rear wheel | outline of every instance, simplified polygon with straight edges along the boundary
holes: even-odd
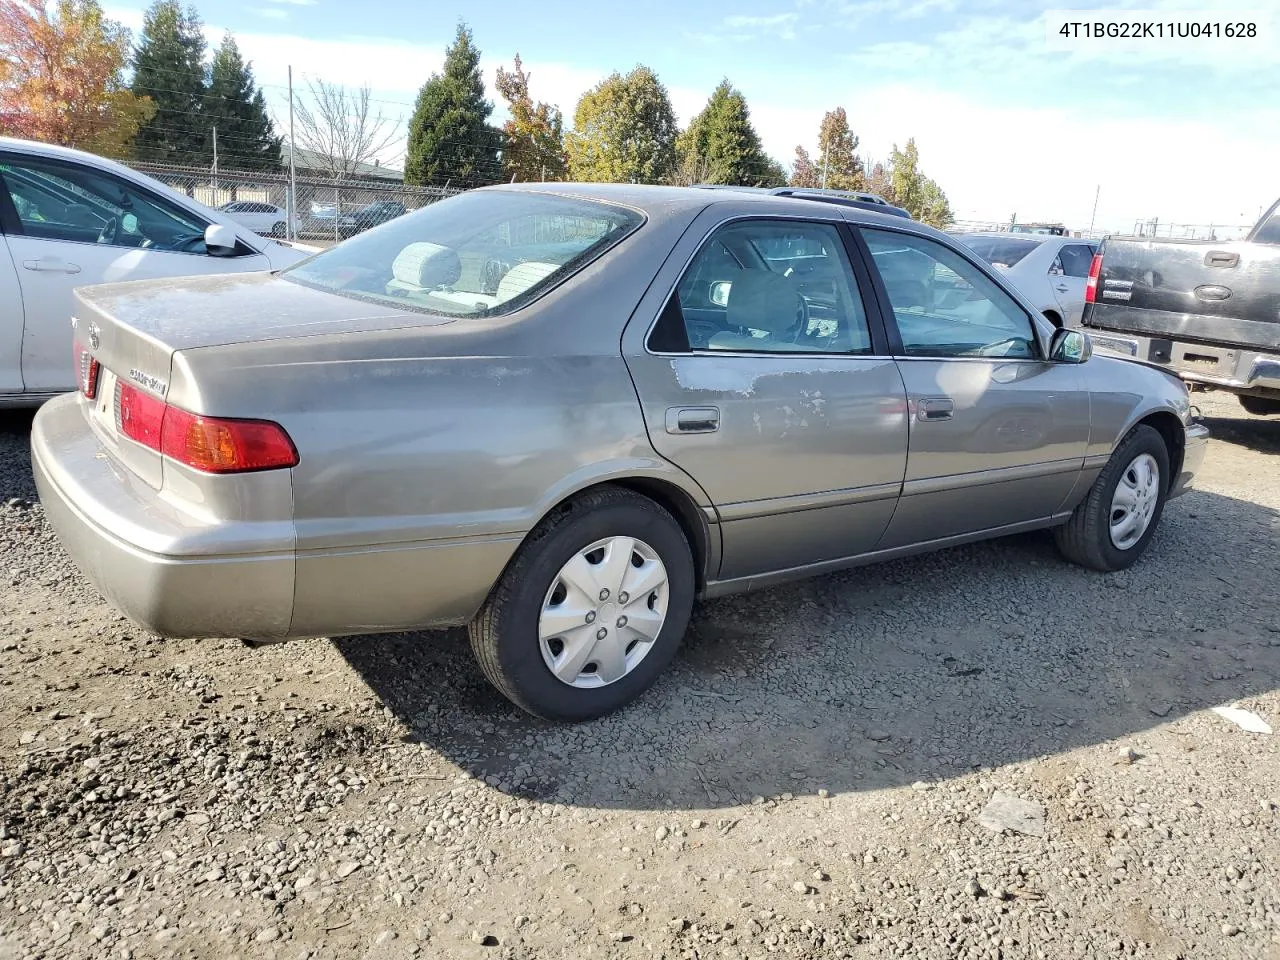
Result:
[[[1136,427],[1122,440],[1083,501],[1076,508],[1067,523],[1055,530],[1055,538],[1060,551],[1067,559],[1092,569],[1108,572],[1124,569],[1135,563],[1145,550],[1158,525],[1170,484],[1169,454],[1163,438],[1154,428],[1144,424]]]
[[[272,237],[283,237],[286,232],[286,224],[282,221],[273,225],[271,232]]]
[[[469,629],[472,650],[487,679],[512,702],[534,715],[557,721],[582,721],[606,715],[641,695],[671,661],[686,630],[696,589],[692,551],[678,522],[654,502],[627,491],[600,487],[557,510],[525,541]]]
[[[1046,310],[1043,314],[1055,329],[1061,329],[1063,326],[1063,320],[1059,314],[1052,310]]]
[[[1264,416],[1280,414],[1280,400],[1270,398],[1244,395],[1239,395],[1238,398],[1241,405],[1248,413],[1259,416]]]

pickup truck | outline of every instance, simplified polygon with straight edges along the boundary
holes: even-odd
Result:
[[[1099,352],[1123,355],[1171,369],[1191,386],[1235,392],[1245,410],[1258,415],[1280,414],[1280,199],[1261,218],[1243,241],[1228,242],[1106,237],[1092,262],[1086,288],[1082,324]]]

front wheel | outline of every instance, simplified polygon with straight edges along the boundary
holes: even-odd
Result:
[[[515,556],[469,630],[472,649],[486,678],[513,703],[530,713],[553,721],[581,721],[601,717],[627,704],[649,688],[672,659],[686,630],[695,594],[695,574],[691,549],[678,522],[653,501],[621,489],[599,488],[559,508],[533,532]]]
[[[1055,539],[1060,552],[1068,559],[1085,567],[1106,572],[1122,570],[1136,562],[1146,549],[1160,520],[1170,484],[1170,458],[1164,439],[1156,429],[1144,424],[1136,427],[1121,441],[1086,497],[1075,509],[1067,523],[1055,530]]]

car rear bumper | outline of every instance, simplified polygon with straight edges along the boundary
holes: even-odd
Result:
[[[163,500],[161,493],[130,474],[103,450],[75,395],[66,395],[44,404],[35,417],[31,433],[33,474],[47,518],[72,560],[99,591],[131,619],[162,636],[271,638],[287,635],[291,623],[294,585],[293,551],[210,555],[204,550],[201,525]],[[164,553],[144,547],[140,543],[165,543]]]
[[[1086,332],[1099,352],[1131,358],[1161,366],[1174,372],[1185,381],[1234,392],[1280,398],[1280,355],[1235,347],[1217,346],[1087,328]]]

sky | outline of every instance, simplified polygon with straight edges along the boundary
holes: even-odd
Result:
[[[1112,12],[1155,11],[1168,20],[1189,6],[1205,17],[1259,23],[1253,40],[1210,38],[1130,42],[1062,38],[1047,26],[1092,9],[1088,0],[742,0],[730,6],[689,0],[650,0],[637,4],[502,0],[463,5],[390,0],[198,0],[196,5],[212,43],[231,30],[279,120],[287,118],[287,68],[292,65],[296,95],[304,95],[309,77],[358,88],[366,83],[389,122],[407,122],[417,90],[440,67],[460,16],[471,26],[498,123],[505,116],[493,86],[496,69],[521,55],[534,98],[559,105],[569,127],[580,95],[609,74],[643,63],[657,72],[683,125],[699,111],[717,82],[726,77],[744,93],[766,150],[789,167],[798,144],[816,154],[817,131],[824,112],[843,105],[860,142],[859,152],[874,161],[914,136],[923,170],[943,187],[959,220],[1064,222],[1075,228],[1132,229],[1137,221],[1230,225],[1251,223],[1280,193],[1280,3],[1254,0],[1254,7],[1276,7],[1273,15],[1223,0],[1111,0]],[[113,0],[106,13],[137,32],[146,3]],[[401,136],[383,159],[397,164],[405,150]]]

